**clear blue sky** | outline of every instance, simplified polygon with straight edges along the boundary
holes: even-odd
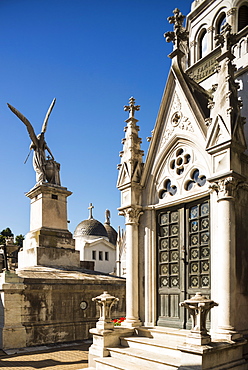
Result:
[[[117,209],[120,205],[120,195],[116,187],[118,173],[116,166],[120,162],[119,153],[122,149],[121,139],[125,136],[123,130],[128,114],[122,107],[128,103],[129,97],[134,96],[141,109],[136,115],[140,126],[140,136],[143,140],[142,149],[147,153],[148,144],[146,140],[154,126],[171,61],[167,56],[172,50],[172,44],[166,44],[163,33],[173,29],[167,20],[176,6],[186,15],[190,11],[191,1],[145,0],[0,0],[0,80],[1,160],[1,199],[0,230],[10,227],[15,234],[26,234],[29,230],[29,199],[24,195],[35,185],[35,173],[33,169],[31,157],[24,166],[24,161],[29,151],[30,140],[24,125],[7,107],[7,102],[22,112],[32,123],[36,133],[40,133],[42,123],[48,107],[55,96],[57,101],[49,120],[46,136],[46,140],[56,159],[61,165],[61,184],[74,193],[68,199],[68,218],[71,222],[69,228],[72,233],[77,224],[88,217],[88,206],[91,201],[95,207],[93,217],[104,223],[105,208],[111,209],[111,226],[125,225],[123,217],[119,216]]]

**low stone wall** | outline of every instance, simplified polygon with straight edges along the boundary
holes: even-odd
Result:
[[[81,340],[89,339],[89,329],[94,327],[99,316],[98,308],[92,299],[106,291],[119,298],[118,305],[114,306],[113,311],[113,317],[118,317],[125,316],[125,279],[115,277],[79,269],[67,271],[62,269],[36,267],[18,271],[18,282],[7,280],[5,271],[5,280],[1,287],[1,291],[2,303],[0,307],[2,320],[1,331],[1,349],[33,346],[51,343],[67,342]],[[11,317],[5,314],[11,310],[13,311]],[[9,299],[14,292],[15,299]],[[18,336],[15,341],[15,336]]]

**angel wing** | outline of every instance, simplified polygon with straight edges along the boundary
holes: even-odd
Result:
[[[54,98],[48,110],[43,123],[41,133],[45,133],[46,132],[48,120],[52,110],[55,104],[56,100],[55,98]]]
[[[23,115],[15,108],[9,104],[7,103],[8,106],[11,111],[26,125],[29,135],[33,143],[37,146],[38,146],[38,143],[36,135],[34,131],[33,127],[26,117]]]

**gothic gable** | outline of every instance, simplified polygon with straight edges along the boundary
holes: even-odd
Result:
[[[187,79],[186,79],[184,74],[174,65],[171,69],[167,84],[165,90],[152,139],[144,169],[143,178],[143,184],[146,184],[149,180],[150,175],[158,171],[160,166],[163,161],[165,156],[171,148],[180,139],[195,143],[197,142],[200,147],[205,149],[206,145],[207,127],[205,121],[206,118],[200,105],[193,95]]]

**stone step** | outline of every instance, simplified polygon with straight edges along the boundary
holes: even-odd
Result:
[[[139,348],[121,347],[116,348],[108,348],[111,357],[122,361],[124,369],[130,370],[125,364],[130,364],[136,365],[136,370],[138,365],[142,369],[146,367],[150,369],[154,368],[157,370],[173,370],[177,369],[180,365],[181,361],[173,356],[165,355],[161,350],[161,353],[156,353],[145,350],[137,349]]]
[[[104,357],[106,358],[100,358],[96,360],[96,368],[93,369],[96,370],[111,370],[115,369],[122,370],[151,370],[151,368],[149,367],[143,366],[145,365],[140,366],[136,364],[132,363],[126,361],[124,362],[121,360],[114,358],[108,357]]]
[[[181,345],[185,342],[186,338],[186,337],[189,333],[189,331],[184,329],[180,329],[164,327],[147,327],[143,326],[135,329],[136,336],[154,338],[154,339],[163,340],[163,342],[166,342],[171,344],[172,345]]]
[[[125,337],[121,338],[121,345],[125,347],[135,348],[150,352],[159,354],[163,353],[164,356],[169,356],[173,358],[177,359],[180,361],[181,356],[181,352],[177,349],[178,344],[171,343],[169,340],[160,339],[156,339],[147,337],[137,337],[134,336],[130,337]]]

